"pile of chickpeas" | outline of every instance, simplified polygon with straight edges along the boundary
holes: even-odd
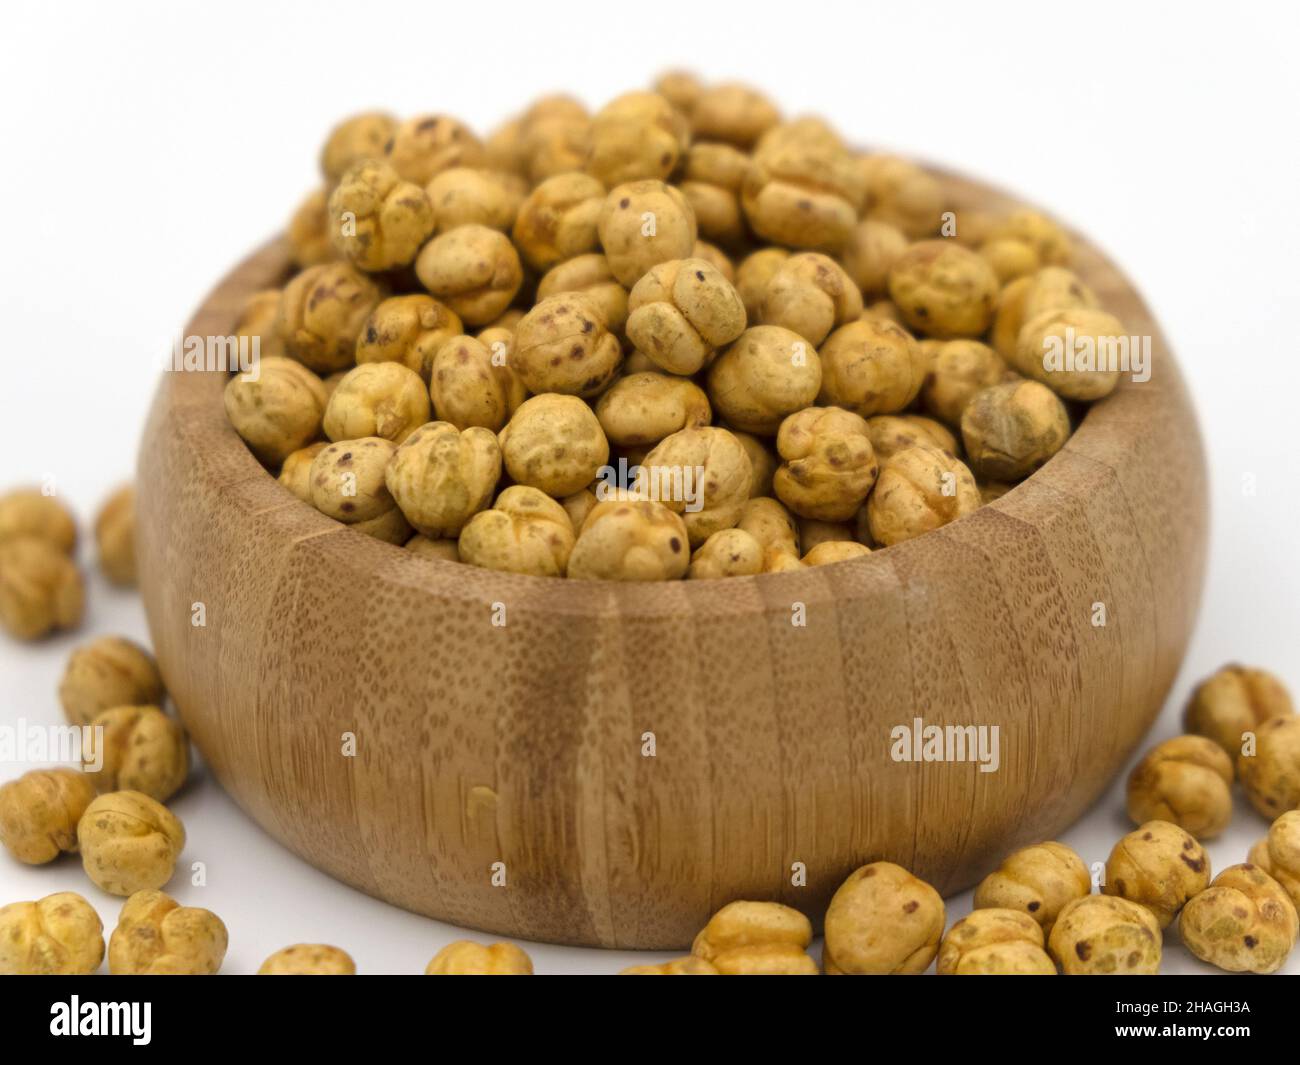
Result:
[[[1118,369],[1044,369],[1048,339],[1120,337],[1123,327],[1070,268],[1071,240],[1055,222],[1030,209],[996,216],[952,209],[938,180],[905,159],[857,152],[821,119],[784,117],[762,93],[741,84],[709,85],[680,72],[591,112],[571,97],[544,97],[484,140],[452,116],[358,114],[335,127],[320,154],[321,183],[292,218],[287,235],[298,270],[282,288],[252,295],[237,330],[260,344],[260,374],[232,377],[224,399],[232,426],[291,493],[353,529],[431,557],[530,575],[622,580],[702,579],[776,572],[841,561],[909,539],[970,513],[1043,465],[1064,445],[1082,408],[1117,387]]]

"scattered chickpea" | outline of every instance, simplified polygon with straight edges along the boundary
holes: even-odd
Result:
[[[355,961],[344,951],[334,946],[318,944],[296,944],[277,951],[267,958],[259,968],[258,975],[356,975]]]
[[[0,625],[16,639],[35,640],[54,631],[74,629],[81,621],[84,607],[84,586],[80,571],[66,553],[46,540],[33,537],[15,537],[0,543]]]
[[[87,807],[78,824],[78,844],[85,872],[97,886],[111,894],[128,897],[136,892],[161,888],[172,876],[176,861],[185,844],[185,832],[181,823],[167,808],[148,796],[135,791],[119,791],[99,795]]]
[[[96,517],[94,528],[100,569],[111,583],[121,587],[135,586],[137,576],[135,542],[135,488],[129,484],[118,489],[105,501]]]
[[[883,546],[896,544],[945,525],[978,509],[982,504],[973,476],[968,468],[951,454],[925,444],[897,452],[881,466],[876,485],[868,500],[864,513],[872,541]]]
[[[328,446],[327,441],[319,441],[291,453],[284,459],[278,478],[279,482],[299,499],[309,504],[312,502],[310,472],[312,463],[321,450]]]
[[[666,437],[653,448],[643,461],[636,487],[637,492],[647,490],[672,511],[682,514],[692,547],[699,547],[715,532],[736,526],[744,503],[748,500],[752,474],[746,450],[729,431],[718,427],[704,426],[677,431]],[[686,498],[688,487],[697,494],[692,502]]]
[[[589,406],[576,396],[545,393],[531,398],[520,405],[499,435],[501,453],[507,472],[515,482],[536,488],[557,499],[578,491],[590,484],[609,458],[609,446],[599,421]]]
[[[1245,733],[1254,731],[1266,721],[1274,717],[1295,714],[1291,696],[1283,683],[1275,675],[1263,670],[1230,663],[1201,682],[1193,692],[1184,712],[1184,724],[1188,732],[1205,736],[1217,743],[1234,759],[1241,751]]]
[[[1156,918],[1146,907],[1122,898],[1105,895],[1087,895],[1067,903],[1061,910],[1048,938],[1048,950],[1066,975],[1145,975],[1158,973],[1162,950],[1162,933]]]
[[[1002,383],[1011,373],[1009,367],[991,347],[977,340],[961,339],[938,342],[928,361],[928,368],[920,394],[922,407],[930,414],[952,426],[960,426],[963,413],[974,395],[986,388]]]
[[[568,514],[560,504],[540,490],[522,485],[515,485],[504,490],[491,507],[474,515],[460,532],[457,555],[461,561],[484,568],[536,576],[563,576],[575,541],[575,535]]]
[[[632,966],[621,971],[620,975],[720,975],[717,969],[709,962],[694,956],[690,956],[655,965]]]
[[[1295,906],[1300,910],[1300,810],[1293,810],[1283,814],[1273,822],[1266,837],[1254,845],[1249,854],[1249,861],[1262,869],[1282,886]]]
[[[472,941],[462,940],[450,944],[440,950],[428,964],[425,975],[533,975],[533,965],[530,957],[519,947],[511,943],[499,942],[486,946]]]
[[[1257,866],[1248,863],[1232,866],[1219,873],[1210,886],[1191,899],[1183,909],[1179,924],[1182,941],[1195,956],[1226,971],[1264,973],[1275,972],[1284,964],[1297,939],[1297,911],[1287,893],[1278,882]]]
[[[77,849],[77,824],[95,796],[94,784],[87,775],[70,768],[33,770],[0,786],[0,843],[16,860],[31,865],[46,864],[64,853],[75,853]]]
[[[977,886],[974,896],[974,907],[1022,910],[1038,921],[1045,934],[1049,934],[1059,914],[1066,904],[1091,894],[1090,872],[1078,854],[1064,844],[1048,841],[1025,847],[1011,854]]]
[[[1245,793],[1252,806],[1263,816],[1271,819],[1288,810],[1300,809],[1300,717],[1292,714],[1272,717],[1257,727],[1254,751],[1243,750],[1237,755],[1236,768]]]
[[[1138,825],[1154,820],[1172,823],[1198,839],[1208,839],[1219,835],[1230,821],[1232,812],[1231,786],[1234,774],[1232,761],[1216,743],[1202,736],[1184,735],[1161,743],[1147,753],[1130,774],[1127,787],[1127,805],[1130,818]]]
[[[323,430],[329,439],[336,442],[378,436],[399,445],[418,427],[431,419],[429,393],[419,374],[400,363],[385,361],[360,365],[347,372],[329,398],[323,417]]]
[[[78,536],[75,519],[67,507],[55,497],[35,488],[11,490],[0,497],[0,545],[22,538],[41,539],[59,551],[70,554],[75,550]]]
[[[446,342],[464,333],[462,320],[444,304],[427,295],[405,295],[391,297],[380,302],[369,315],[357,340],[355,356],[358,365],[385,362],[396,362],[417,373],[426,383],[430,380],[432,364],[437,353]]]
[[[823,968],[828,975],[864,975],[917,974],[925,971],[936,956],[944,929],[946,908],[935,889],[896,864],[882,861],[865,865],[854,871],[835,893],[825,916]]]
[[[1204,889],[1210,882],[1210,864],[1208,856],[1195,838],[1178,826],[1166,821],[1154,820],[1145,823],[1116,843],[1107,861],[1104,894],[1124,898],[1150,909],[1162,929],[1168,926],[1188,899]]]
[[[772,902],[735,901],[720,909],[696,937],[692,947],[692,955],[710,964],[722,975],[815,975],[818,967],[806,951],[812,939],[812,927],[806,916],[790,907]]]
[[[174,899],[158,890],[143,890],[131,894],[123,906],[116,928],[110,938],[108,950],[109,972],[114,975],[212,975],[220,970],[228,945],[228,934],[224,923],[207,909],[180,906]]]
[[[440,234],[423,246],[415,263],[415,271],[422,285],[436,298],[444,303],[467,324],[484,325],[499,317],[509,306],[522,284],[522,265],[513,244],[505,234],[485,226],[469,224],[460,226]]]
[[[130,791],[139,792],[161,803],[172,797],[184,785],[189,769],[188,739],[179,723],[155,706],[121,706],[101,712],[91,723],[93,728],[102,730],[102,740],[83,753],[83,775],[88,777],[98,792]]]
[[[1056,966],[1046,951],[1043,929],[1031,916],[1019,910],[988,908],[974,910],[971,914],[955,923],[943,938],[938,955],[936,972],[940,975],[1056,975]]]
[[[622,500],[612,499],[597,503],[585,520],[570,557],[567,574],[570,578],[636,581],[679,579],[685,575],[690,561],[689,542],[686,527],[680,516],[660,503],[646,500]]]
[[[134,642],[122,637],[107,636],[99,638],[74,650],[69,658],[58,689],[59,698],[68,722],[76,726],[87,726],[103,711],[121,706],[161,705],[164,695],[163,682],[153,655]]]
[[[90,975],[98,969],[103,959],[105,947],[101,920],[91,905],[80,895],[68,891],[49,895],[35,902],[19,902],[0,907],[0,975]]]
[[[447,422],[431,422],[417,429],[394,453],[385,470],[386,485],[405,518],[415,530],[433,539],[456,536],[473,515],[487,506],[493,495],[501,470],[501,450],[494,433],[476,426],[461,431]]]
[[[1035,381],[1009,381],[977,391],[965,406],[961,420],[962,439],[971,468],[984,478],[1005,481],[1018,481],[1040,468],[1062,448],[1070,435],[1069,416],[1061,400],[1045,386]]]

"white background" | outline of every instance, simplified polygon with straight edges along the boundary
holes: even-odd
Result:
[[[211,285],[253,246],[272,234],[315,181],[317,147],[336,118],[374,105],[405,114],[434,109],[459,115],[483,133],[543,91],[567,90],[594,106],[669,66],[686,65],[711,78],[740,77],[762,86],[790,113],[822,111],[852,140],[931,158],[1013,189],[1091,235],[1137,282],[1158,314],[1189,379],[1204,429],[1212,477],[1213,535],[1207,587],[1196,637],[1152,742],[1179,732],[1178,713],[1193,682],[1231,658],[1272,668],[1300,692],[1296,490],[1300,232],[1294,195],[1300,160],[1294,120],[1300,98],[1294,6],[1238,3],[1200,18],[1189,5],[911,4],[824,3],[486,4],[265,4],[24,4],[10,1],[0,42],[0,305],[3,370],[0,487],[56,476],[61,494],[87,519],[110,487],[129,476],[159,357]],[[207,862],[208,887],[173,882],[175,896],[219,912],[232,932],[225,972],[251,973],[270,951],[296,941],[331,941],[351,951],[363,972],[419,972],[438,947],[463,933],[372,900],[319,874],[271,841],[201,774],[175,802],[191,838],[184,859]],[[59,721],[55,686],[70,647],[94,633],[146,634],[139,602],[93,581],[84,630],[31,648],[0,639],[1,720]],[[67,889],[84,892],[112,928],[119,902],[89,886],[74,858],[31,870],[0,856],[0,904]],[[1063,838],[1091,862],[1103,859],[1126,824],[1120,784]],[[615,972],[633,959],[625,954],[530,946],[538,972]],[[1209,847],[1216,869],[1238,861],[1267,827],[1241,800],[1230,832]],[[1206,971],[1168,936],[1164,971]],[[950,900],[950,921],[969,909],[969,896]],[[2,765],[0,780],[27,767]]]

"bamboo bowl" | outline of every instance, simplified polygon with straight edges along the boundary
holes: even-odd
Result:
[[[790,574],[638,586],[524,577],[422,558],[347,529],[294,498],[249,454],[224,417],[221,373],[165,373],[146,430],[139,467],[141,584],[157,656],[180,715],[218,779],[252,819],[308,862],[367,893],[457,925],[521,939],[623,948],[681,949],[719,906],[738,898],[777,899],[818,918],[845,874],[871,859],[897,860],[948,894],[969,887],[1013,847],[1056,835],[1097,798],[1153,721],[1176,674],[1194,621],[1205,561],[1207,514],[1204,460],[1195,419],[1175,361],[1135,288],[1094,247],[1079,239],[1076,268],[1135,335],[1152,335],[1153,375],[1093,406],[1061,454],[1002,499],[945,528],[861,559]],[[892,761],[892,728],[924,723],[1000,727],[1000,769],[983,774],[974,763]],[[187,327],[187,335],[228,335],[246,295],[281,282],[289,269],[285,245],[276,241],[247,259],[216,288]],[[992,188],[943,174],[955,205],[1003,210],[1011,202]],[[192,625],[193,603],[205,604],[206,626]],[[795,602],[805,604],[806,626],[790,623]],[[1093,626],[1093,603],[1105,603],[1106,625]],[[493,625],[494,604],[506,604],[506,625]],[[642,755],[646,732],[654,733],[655,756]]]

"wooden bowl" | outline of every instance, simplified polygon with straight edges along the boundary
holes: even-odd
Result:
[[[724,581],[632,585],[523,577],[422,558],[347,529],[291,496],[249,453],[224,416],[221,373],[165,373],[147,428],[139,468],[141,583],[155,647],[168,688],[198,747],[229,794],[266,830],[315,866],[372,895],[458,925],[515,938],[623,948],[684,948],[716,908],[739,897],[781,900],[817,919],[849,871],[873,859],[896,860],[949,894],[973,884],[1014,847],[1054,836],[1092,804],[1152,722],[1179,668],[1198,604],[1206,547],[1206,481],[1199,432],[1175,361],[1135,288],[1093,247],[1079,239],[1077,269],[1134,334],[1153,336],[1154,374],[1093,406],[1064,450],[1022,485],[973,515],[912,541],[834,566]],[[892,729],[924,724],[998,726],[1001,767],[985,774],[972,762],[902,762],[891,759]],[[229,335],[244,297],[287,276],[287,249],[277,241],[250,257],[219,285],[186,328],[187,335]],[[984,185],[943,174],[955,205],[1005,210],[1012,202]],[[803,604],[806,625],[791,624],[794,605]]]

